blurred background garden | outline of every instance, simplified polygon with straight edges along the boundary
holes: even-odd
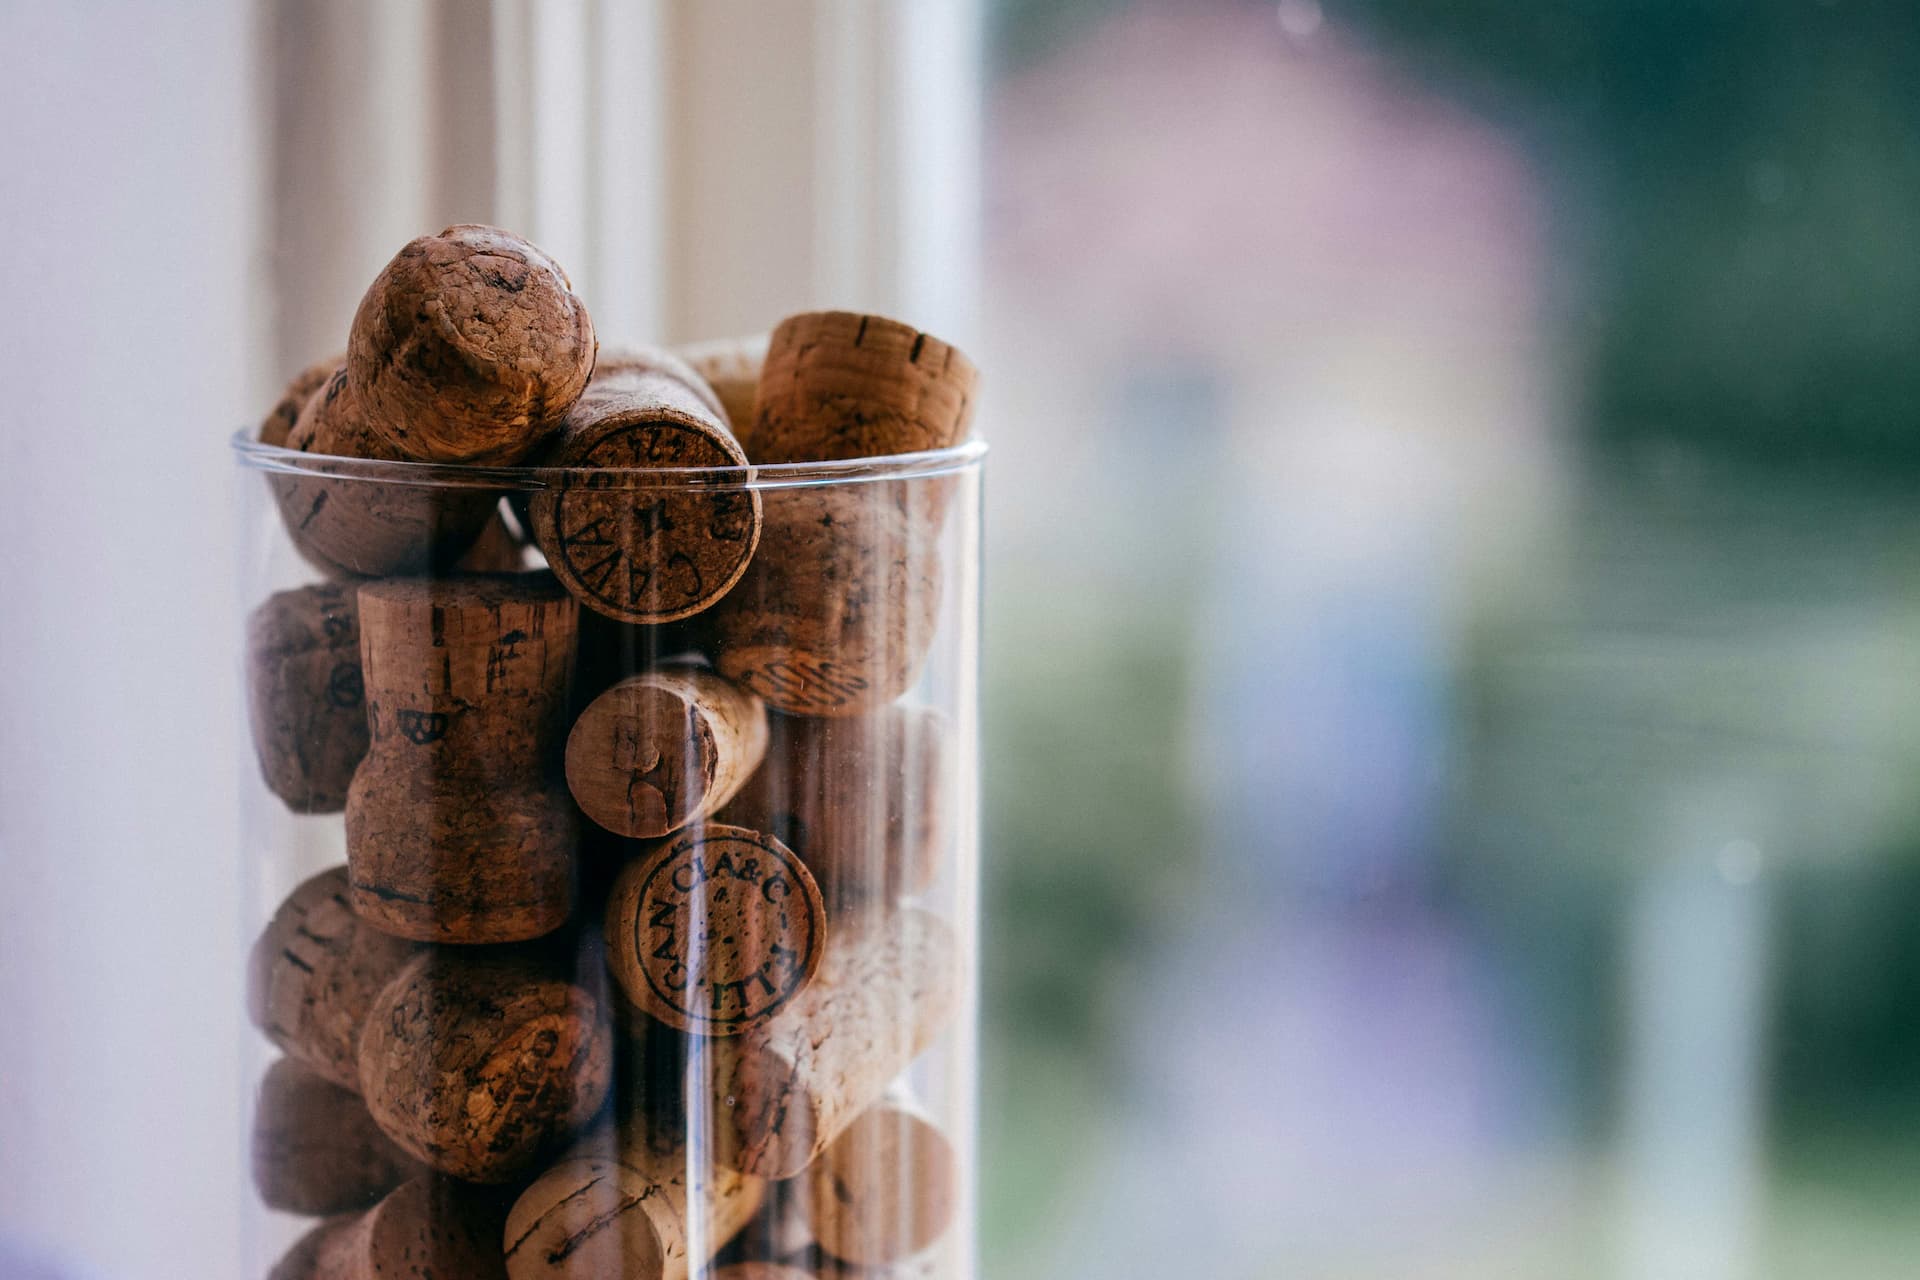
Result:
[[[1852,0],[1580,0],[1547,6],[1506,0],[997,0],[989,7],[983,363],[995,372],[988,623],[986,1273],[993,1276],[1898,1278],[1920,1273],[1920,158],[1920,14]]]

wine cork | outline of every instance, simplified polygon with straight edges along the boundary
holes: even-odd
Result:
[[[352,589],[326,583],[276,593],[250,614],[247,633],[248,706],[256,758],[267,787],[297,813],[337,812],[344,807],[348,785],[369,741],[360,658],[357,602]]]
[[[506,1269],[512,1280],[619,1277],[623,1280],[686,1280],[693,1268],[703,1266],[754,1214],[766,1189],[763,1181],[689,1157],[680,1123],[629,1127],[607,1152],[564,1158],[533,1183],[512,1207],[505,1226]]]
[[[883,1096],[890,1081],[931,1044],[959,1008],[961,975],[957,941],[948,925],[923,910],[905,909],[834,921],[818,975],[767,1022],[739,1036],[707,1041],[689,1065],[688,1095],[710,1094],[718,1160],[743,1172],[767,1178],[790,1178],[805,1169],[857,1116]]]
[[[462,223],[410,242],[380,272],[358,306],[349,337],[347,368],[374,430],[402,457],[420,461],[510,465],[523,459],[556,428],[584,389],[594,366],[596,343],[590,317],[560,267],[538,248],[516,235],[491,227]]]
[[[457,572],[480,573],[519,573],[527,570],[529,541],[511,520],[506,504],[502,503],[495,510],[474,541],[454,567]]]
[[[756,490],[698,483],[667,474],[651,489],[641,474],[648,470],[745,466],[746,456],[728,429],[716,396],[691,370],[664,352],[618,357],[592,381],[540,458],[541,465],[596,473],[591,479],[533,493],[528,503],[532,532],[555,574],[588,608],[629,623],[662,623],[693,616],[723,597],[744,574],[760,535],[761,507]]]
[[[869,899],[890,899],[925,891],[937,876],[950,825],[949,753],[946,720],[932,709],[896,703],[861,716],[840,718],[770,715],[767,758],[716,820],[772,833],[801,857],[818,882],[831,916],[842,906]]]
[[[290,380],[280,398],[262,421],[257,431],[257,438],[261,443],[277,447],[284,447],[301,411],[313,394],[326,384],[336,370],[344,366],[345,358],[343,354],[309,365]]]
[[[319,1217],[370,1207],[395,1186],[422,1170],[380,1131],[357,1094],[284,1057],[267,1069],[257,1098],[251,1148],[253,1180],[263,1203],[275,1209]]]
[[[730,338],[677,346],[671,350],[700,376],[717,395],[736,437],[751,458],[755,453],[748,435],[754,423],[756,395],[771,336],[765,333],[748,337]]]
[[[269,481],[291,542],[304,558],[329,576],[376,577],[447,569],[462,557],[497,510],[498,494],[484,487],[405,482],[390,474],[356,477],[352,467],[318,464],[298,474],[272,474]],[[306,403],[286,440],[286,447],[302,453],[387,462],[408,460],[374,429],[363,402],[342,365]]]
[[[864,1265],[885,1265],[905,1261],[932,1247],[945,1233],[954,1219],[960,1193],[958,1158],[951,1143],[924,1114],[900,1098],[887,1098],[858,1115],[825,1149],[805,1173],[809,1193],[803,1198],[812,1234],[822,1248],[843,1261]]]
[[[735,795],[764,758],[768,742],[767,715],[759,699],[698,666],[676,666],[629,677],[596,698],[576,720],[567,740],[565,762],[567,781],[581,812],[605,829],[630,838],[657,838],[710,815]]]
[[[424,1175],[400,1185],[372,1208],[359,1214],[329,1219],[303,1238],[271,1273],[271,1280],[506,1280],[500,1242],[505,1205],[499,1194]]]
[[[772,333],[758,390],[751,455],[756,463],[842,460],[946,448],[961,442],[967,434],[978,376],[976,368],[957,348],[904,324],[883,317],[845,312],[815,312],[788,317]]]
[[[612,1075],[611,1033],[602,1006],[592,993],[560,976],[555,965],[524,954],[438,949],[417,957],[390,982],[369,1014],[359,1054],[361,1089],[374,1120],[403,1149],[439,1171],[474,1182],[505,1183],[525,1173],[589,1122],[606,1098]]]
[[[621,871],[608,901],[605,930],[607,967],[633,1004],[674,1029],[704,1036],[730,1036],[766,1022],[808,986],[825,952],[826,916],[818,887],[799,859],[771,836],[742,828],[707,823],[680,834]]]
[[[363,585],[359,596],[371,746],[350,787],[345,815],[353,907],[367,921],[387,932],[424,941],[486,943],[533,939],[564,924],[573,906],[577,821],[559,769],[576,619],[575,604],[548,575],[530,575],[387,581]]]
[[[251,951],[248,998],[250,1018],[280,1050],[329,1081],[354,1090],[359,1088],[358,1044],[366,1016],[382,989],[419,950],[417,945],[363,925],[350,906],[347,868],[338,866],[306,880],[279,907]]]
[[[709,628],[716,669],[761,697],[771,707],[797,715],[854,716],[895,700],[916,682],[933,640],[941,596],[941,572],[936,541],[914,533],[917,523],[878,486],[853,485],[768,491],[761,548],[742,580],[711,614]]]
[[[320,1280],[322,1263],[338,1252],[338,1242],[357,1220],[356,1214],[344,1214],[329,1218],[315,1225],[297,1240],[268,1271],[266,1280]]]

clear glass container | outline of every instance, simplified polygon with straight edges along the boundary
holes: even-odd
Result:
[[[246,1265],[256,1275],[779,1279],[973,1275],[978,802],[976,712],[981,445],[856,462],[705,469],[452,467],[308,455],[240,438],[249,731],[256,758],[245,762],[243,851],[256,941],[248,973],[253,1164]]]

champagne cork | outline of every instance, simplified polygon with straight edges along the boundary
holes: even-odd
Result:
[[[368,1208],[398,1184],[422,1170],[377,1128],[359,1096],[285,1057],[275,1062],[264,1075],[257,1099],[251,1149],[253,1179],[263,1203],[273,1208],[313,1217]]]
[[[355,478],[350,467],[331,468],[323,464],[297,474],[273,474],[268,479],[292,544],[315,567],[333,576],[376,577],[446,569],[462,557],[495,513],[499,495],[485,488],[407,483],[388,476]],[[377,432],[343,365],[307,400],[286,441],[287,448],[303,453],[389,462],[408,460]]]
[[[505,1226],[506,1268],[511,1280],[603,1280],[686,1280],[693,1268],[703,1266],[754,1214],[766,1189],[762,1180],[708,1164],[697,1151],[690,1161],[680,1123],[632,1127],[605,1152],[566,1157],[535,1181],[512,1207]]]
[[[929,1046],[959,1009],[962,975],[957,941],[948,925],[925,911],[907,908],[834,922],[819,972],[811,983],[767,1022],[739,1036],[707,1041],[689,1066],[688,1095],[708,1091],[715,1126],[716,1158],[730,1167],[759,1177],[786,1178],[802,1172],[860,1113],[883,1097],[890,1081]]]
[[[288,383],[280,398],[262,421],[257,432],[257,438],[261,443],[277,447],[284,447],[301,411],[313,394],[326,384],[336,370],[344,365],[346,356],[342,354],[313,364],[302,370]]]
[[[826,917],[817,884],[797,857],[771,836],[741,828],[708,823],[682,833],[624,869],[615,883],[607,906],[605,932],[608,969],[634,1005],[674,1029],[704,1036],[731,1036],[772,1019],[812,981],[825,953]]]
[[[772,333],[758,390],[756,417],[749,435],[755,463],[843,460],[947,448],[966,438],[978,373],[966,356],[953,346],[904,324],[883,317],[843,312],[814,312],[788,317]]]
[[[304,813],[336,812],[343,808],[352,774],[369,745],[360,657],[357,601],[352,590],[329,582],[276,593],[250,615],[247,636],[248,704],[255,752],[265,784],[294,811]]]
[[[844,1261],[862,1265],[888,1265],[908,1260],[935,1245],[954,1220],[961,1189],[958,1159],[951,1143],[925,1115],[903,1100],[892,1096],[862,1112],[826,1148],[807,1170],[808,1193],[803,1199],[812,1233],[822,1249]]]
[[[378,929],[417,940],[462,943],[503,942],[536,938],[564,924],[573,906],[577,822],[559,768],[576,618],[576,605],[549,576],[533,574],[378,582],[360,588],[363,658],[372,744],[350,787],[345,814],[353,909]]]
[[[671,349],[710,386],[718,397],[736,437],[751,458],[755,450],[748,436],[754,422],[755,401],[771,335],[763,333],[755,336],[723,339],[679,346]]]
[[[550,963],[522,954],[439,949],[418,956],[390,982],[369,1014],[358,1057],[362,1092],[375,1122],[403,1149],[439,1171],[474,1182],[505,1183],[528,1171],[590,1121],[607,1096],[612,1074],[612,1038],[601,1004],[589,991],[564,979]]]
[[[347,366],[372,428],[402,457],[419,461],[510,465],[524,459],[561,421],[588,383],[597,347],[588,312],[557,263],[528,241],[497,228],[463,223],[411,241],[387,264],[363,297],[350,330]]]
[[[506,1280],[500,1242],[505,1204],[498,1194],[424,1175],[400,1185],[375,1206],[358,1215],[330,1219],[305,1236],[271,1273],[271,1280]]]
[[[630,623],[664,623],[698,614],[726,594],[745,571],[760,536],[761,502],[754,490],[692,484],[684,477],[664,476],[656,489],[634,474],[648,470],[745,466],[746,456],[732,436],[714,393],[687,366],[663,352],[618,356],[593,380],[539,460],[545,466],[601,473],[589,480],[535,492],[528,503],[532,532],[555,574],[590,609]]]
[[[347,868],[338,866],[308,879],[281,904],[251,952],[248,999],[251,1019],[280,1050],[329,1081],[351,1089],[359,1088],[358,1043],[367,1013],[386,984],[419,950],[417,945],[363,925],[350,906]]]
[[[710,815],[735,795],[762,761],[768,743],[767,716],[759,699],[702,668],[678,665],[628,677],[596,698],[576,720],[566,743],[565,765],[568,784],[583,814],[605,829],[630,838],[657,838]]]
[[[840,718],[770,715],[767,759],[717,817],[719,821],[772,833],[801,857],[818,882],[831,916],[843,905],[870,899],[890,899],[925,891],[936,877],[949,831],[949,757],[945,719],[932,709],[894,704],[860,716]]]
[[[782,712],[820,716],[858,715],[896,699],[916,682],[934,637],[941,594],[941,574],[936,541],[914,533],[917,524],[878,485],[855,485],[768,491],[761,548],[742,580],[712,613],[709,627],[716,668]]]

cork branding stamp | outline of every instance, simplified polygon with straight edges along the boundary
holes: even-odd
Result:
[[[733,1035],[767,1019],[807,986],[820,962],[826,924],[821,896],[812,874],[787,847],[770,835],[738,827],[710,825],[685,832],[624,872],[609,907],[610,962],[627,995],[646,1012],[680,1030],[711,1036]]]
[[[555,571],[602,613],[630,621],[668,621],[696,613],[730,588],[744,571],[755,542],[756,514],[750,493],[718,489],[657,496],[612,488],[614,477],[610,473],[561,492],[554,501]],[[735,462],[704,433],[672,420],[641,422],[605,435],[573,465],[610,469],[729,466]]]

